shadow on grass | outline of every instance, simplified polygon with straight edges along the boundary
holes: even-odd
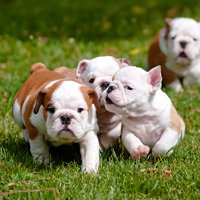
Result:
[[[30,151],[30,147],[29,143],[25,142],[23,139],[19,140],[14,139],[10,138],[9,140],[4,140],[1,144],[1,148],[3,149],[4,153],[4,159],[9,162],[18,164],[20,163],[27,168],[40,170],[48,168],[49,165],[45,166],[44,164],[40,166],[33,162],[32,156]],[[51,162],[51,166],[54,167],[61,165],[66,165],[70,163],[77,163],[75,164],[81,165],[81,159],[79,147],[79,144],[73,143],[75,144],[67,145],[63,145],[58,147],[50,146],[49,150],[50,152]]]

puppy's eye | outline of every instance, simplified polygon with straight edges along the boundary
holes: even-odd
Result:
[[[95,79],[93,78],[92,77],[89,81],[89,83],[94,83]]]
[[[80,113],[85,109],[83,108],[78,108],[77,111],[79,113]]]
[[[197,41],[197,38],[193,38],[193,41]]]
[[[171,38],[173,41],[176,37],[177,36],[172,36]]]
[[[50,106],[45,110],[51,113],[52,115],[55,111],[55,108],[51,106]]]
[[[124,87],[129,90],[133,90],[133,88],[127,85]]]

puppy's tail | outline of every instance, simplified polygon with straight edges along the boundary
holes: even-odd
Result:
[[[34,63],[36,64],[32,64],[30,68],[30,74],[32,74],[36,72],[37,71],[46,69],[46,66],[42,63]]]

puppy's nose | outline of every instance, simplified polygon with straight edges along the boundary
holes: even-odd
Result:
[[[102,82],[100,85],[100,86],[103,92],[109,85],[109,82]]]
[[[70,124],[71,120],[72,117],[68,115],[64,115],[60,117],[61,122],[63,125],[67,125]]]
[[[181,47],[184,49],[186,47],[187,43],[186,41],[181,41],[179,42]]]
[[[116,89],[114,85],[113,87],[112,85],[108,87],[107,92],[107,93],[111,93],[112,91]]]

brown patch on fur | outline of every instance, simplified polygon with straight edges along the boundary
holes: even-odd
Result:
[[[69,68],[62,66],[57,68],[56,68],[52,71],[54,71],[63,75],[67,78],[70,79],[80,82],[82,81],[76,76],[76,73],[77,69],[75,68]]]
[[[175,106],[172,106],[171,113],[171,122],[170,127],[178,133],[181,134],[181,122],[180,117],[177,112],[175,108],[173,107]]]
[[[46,66],[42,63],[36,63],[32,65],[31,64],[30,73],[30,74],[35,73],[37,71],[38,72],[40,70],[46,70]]]
[[[61,82],[62,84],[64,80],[60,80],[58,81],[51,86],[52,87],[45,88],[41,91],[40,92],[38,95],[37,100],[39,99],[43,99],[41,100],[43,101],[39,100],[40,102],[40,106],[43,105],[44,107],[45,112],[51,101],[51,98],[53,93],[61,84]]]
[[[94,104],[98,112],[99,105],[98,107],[98,97],[95,91],[95,90],[89,88],[85,86],[81,86],[81,88],[80,89],[87,104],[88,108],[88,112],[92,111],[91,110],[91,105]]]
[[[168,39],[169,34],[171,27],[172,23],[172,19],[168,18],[166,18],[165,21],[165,28],[166,30],[165,35],[165,39]]]
[[[29,135],[30,139],[34,139],[38,134],[38,132],[36,128],[32,125],[30,121],[30,117],[32,113],[34,102],[35,98],[34,100],[33,96],[30,96],[30,97],[26,105],[26,108],[24,114],[23,118],[24,116],[25,125],[28,130]]]
[[[27,102],[26,108],[24,114],[25,125],[28,130],[30,138],[33,139],[37,136],[38,133],[35,127],[31,124],[30,119],[30,117],[32,113],[35,102],[39,93],[45,85],[52,81],[66,78],[64,76],[58,73],[45,69],[42,70],[38,70],[31,74],[20,90],[17,93],[15,97],[15,101],[17,98],[17,101],[19,104],[21,111],[21,115],[22,113],[22,108],[27,96],[29,96],[29,100]]]
[[[167,68],[165,64],[166,62],[166,57],[162,52],[159,46],[159,42],[160,32],[158,32],[150,46],[148,53],[148,64],[150,69],[154,68],[156,66],[161,65],[161,70],[163,81],[164,84],[167,85],[175,81],[177,78],[176,74]]]
[[[117,114],[113,113],[112,113],[106,110],[104,106],[102,106],[97,113],[98,124],[100,132],[105,133],[112,130],[113,129],[118,125],[121,120],[119,119],[113,120],[113,117]]]

